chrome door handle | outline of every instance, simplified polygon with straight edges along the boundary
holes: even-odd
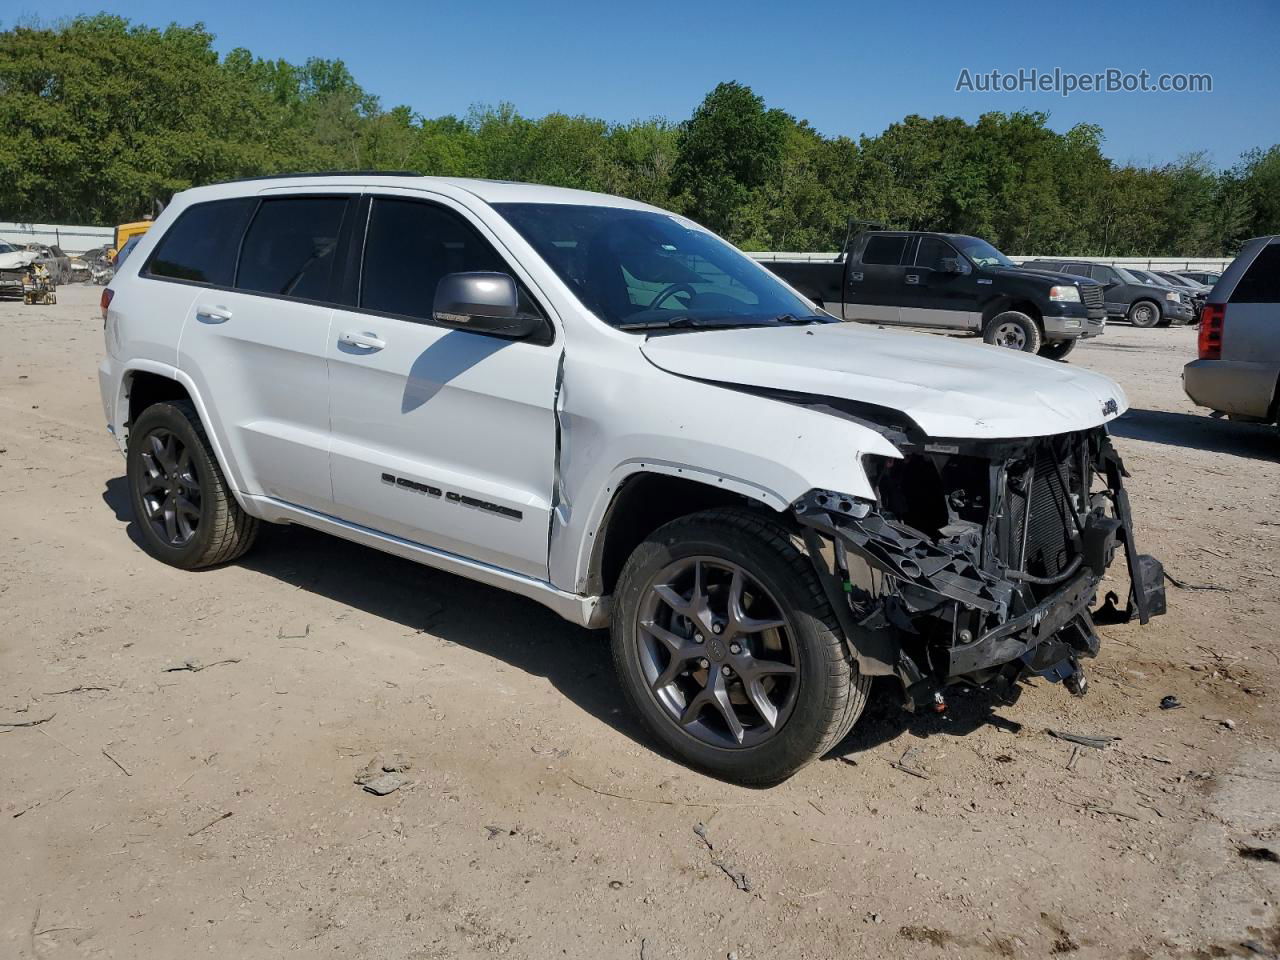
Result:
[[[905,282],[908,284],[918,284],[920,278],[918,274],[907,274],[905,277]]]
[[[232,318],[232,314],[230,310],[222,306],[201,305],[196,308],[196,316],[198,320],[208,323],[222,323]]]
[[[349,332],[340,335],[338,342],[371,351],[382,350],[386,345],[385,341],[379,338],[376,334],[368,332],[353,333]]]

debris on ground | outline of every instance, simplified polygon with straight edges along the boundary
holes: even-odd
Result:
[[[1241,846],[1238,849],[1238,853],[1241,858],[1265,862],[1280,863],[1280,854],[1269,848],[1263,847]]]
[[[30,721],[16,722],[10,721],[0,722],[0,727],[17,728],[21,728],[34,727],[46,723],[54,718],[55,713],[41,719]]]
[[[63,690],[47,692],[43,695],[47,696],[51,696],[98,691],[106,692],[110,689],[104,686],[90,685],[77,685],[77,686]]]
[[[398,755],[393,755],[391,759],[384,761],[381,756],[376,756],[354,777],[354,783],[362,787],[365,791],[378,796],[384,796],[412,782],[403,774],[411,768],[411,764]]]
[[[753,887],[749,878],[745,873],[726,861],[722,856],[714,855],[714,847],[709,837],[709,831],[704,823],[699,822],[694,825],[693,830],[709,852],[713,852],[711,863],[732,880],[737,888],[744,892],[752,892]]]
[[[1105,748],[1112,743],[1120,740],[1121,737],[1101,735],[1086,735],[1047,728],[1045,732],[1056,738],[1073,743],[1100,750]]]
[[[1236,723],[1234,720],[1227,718],[1219,718],[1203,715],[1202,719],[1215,723],[1229,730],[1234,730],[1236,727]]]
[[[189,832],[187,836],[193,837],[202,832],[233,815],[233,811],[226,811],[204,825]]]
[[[1176,695],[1165,695],[1160,702],[1160,709],[1167,710],[1182,708],[1184,705],[1181,703]]]
[[[199,672],[218,665],[227,664],[233,664],[241,662],[239,658],[231,658],[215,661],[206,665],[196,658],[188,658],[179,663],[164,667],[161,672]]]
[[[898,761],[890,761],[890,765],[896,769],[915,777],[927,780],[931,780],[930,775],[912,764],[911,761],[917,751],[916,747],[909,747],[902,755]]]

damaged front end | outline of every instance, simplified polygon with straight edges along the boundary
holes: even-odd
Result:
[[[895,435],[903,459],[867,458],[868,475],[879,498],[874,502],[826,491],[812,491],[792,506],[821,579],[863,674],[896,676],[903,684],[910,708],[944,709],[943,688],[954,682],[986,687],[1005,700],[1016,699],[1019,679],[1031,673],[1062,682],[1074,693],[1083,695],[1086,683],[1079,661],[1098,652],[1095,623],[1138,619],[1142,624],[1165,611],[1163,568],[1154,557],[1138,553],[1123,478],[1128,475],[1103,426],[1082,432],[1017,440],[987,441],[936,441]],[[1125,607],[1110,593],[1101,608],[1092,611],[1101,581],[1119,546],[1125,549],[1131,588]]]

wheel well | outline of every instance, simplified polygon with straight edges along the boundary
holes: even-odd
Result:
[[[1033,301],[1020,299],[998,301],[987,308],[983,318],[982,328],[984,332],[987,325],[995,316],[1010,310],[1021,312],[1035,320],[1038,324],[1042,324],[1042,313]]]
[[[136,371],[130,377],[126,386],[129,405],[127,427],[132,425],[146,408],[157,403],[172,400],[191,400],[190,395],[180,382],[158,374],[145,371]]]
[[[658,527],[679,517],[720,506],[748,506],[760,509],[760,505],[738,494],[693,480],[653,473],[642,473],[626,479],[615,494],[595,535],[586,592],[603,595],[611,593],[629,556]]]

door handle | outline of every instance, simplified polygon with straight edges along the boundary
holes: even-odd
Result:
[[[911,285],[915,285],[919,283],[920,278],[918,274],[907,274],[905,277],[905,282]]]
[[[376,334],[368,332],[353,333],[349,332],[340,335],[338,342],[351,346],[371,351],[382,350],[386,345],[385,341],[379,338]]]
[[[209,323],[222,323],[232,318],[232,314],[230,310],[222,306],[201,305],[196,308],[196,318],[202,322]]]

